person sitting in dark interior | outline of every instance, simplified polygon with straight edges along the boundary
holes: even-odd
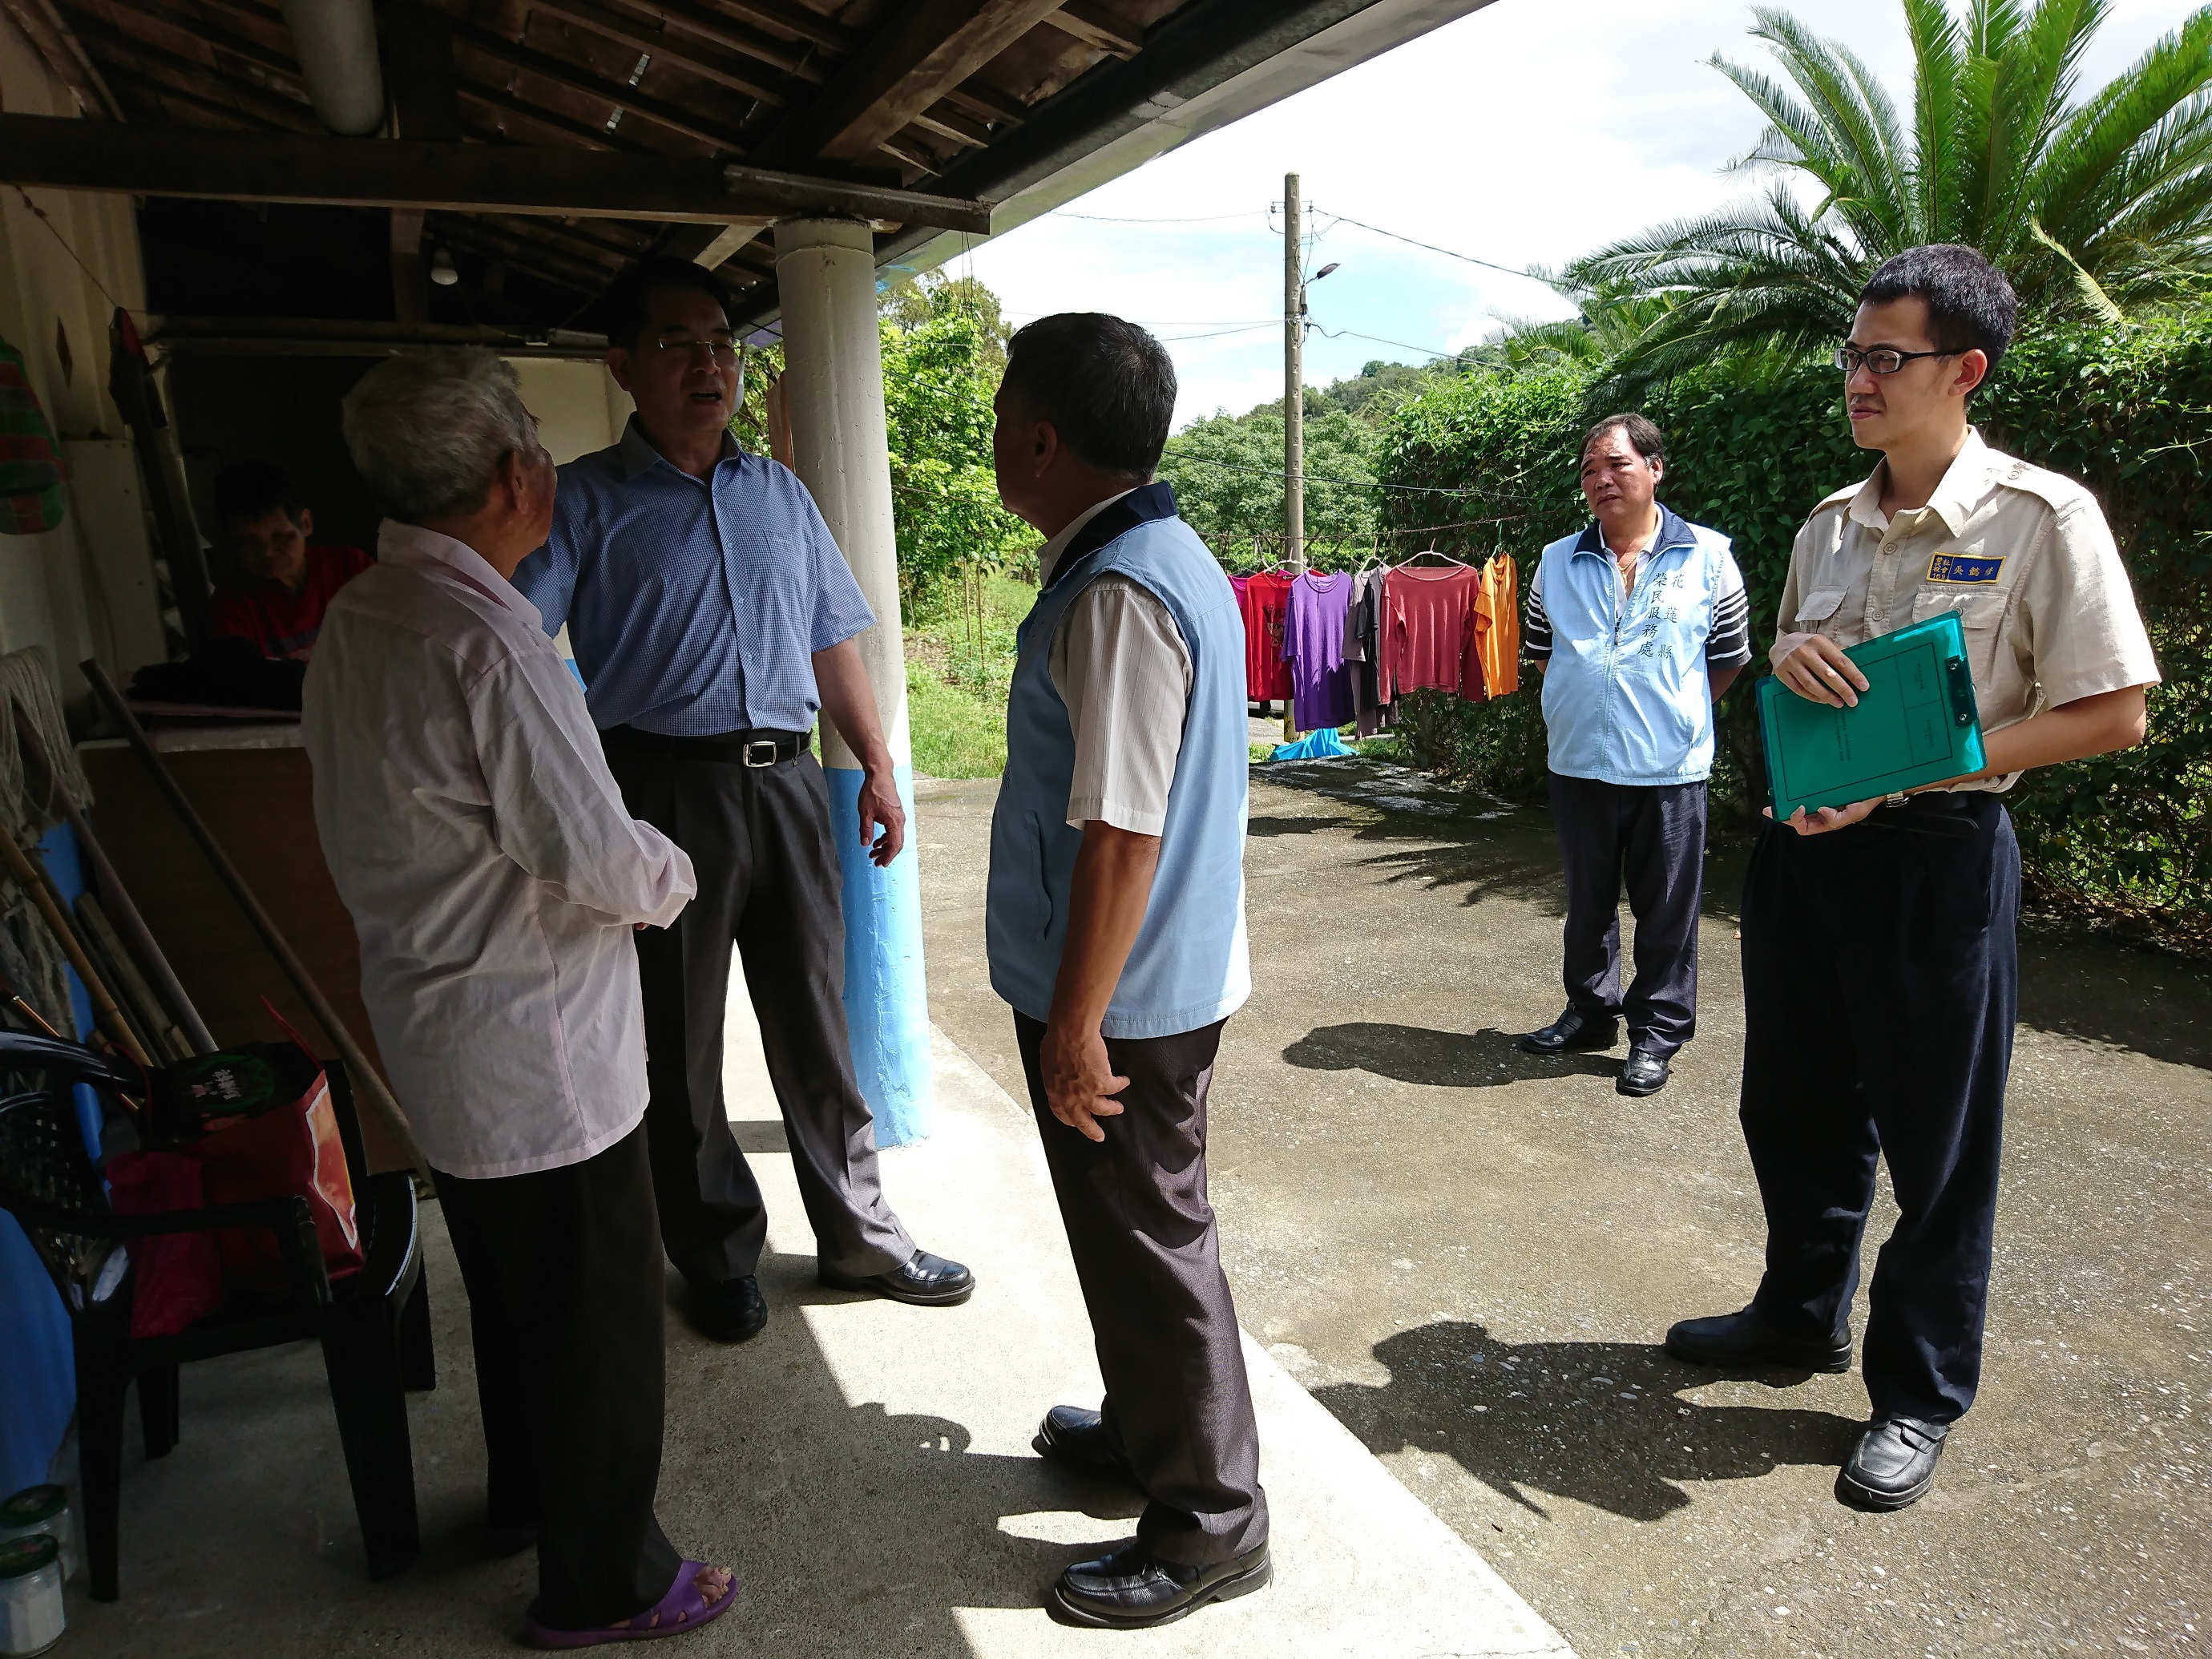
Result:
[[[279,467],[265,461],[250,459],[232,464],[218,475],[214,489],[217,531],[234,556],[237,573],[217,586],[211,603],[211,634],[249,639],[264,658],[308,660],[329,604],[340,589],[374,562],[365,551],[346,544],[313,542],[313,518]]]

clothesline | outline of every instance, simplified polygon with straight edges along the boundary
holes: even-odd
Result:
[[[1395,722],[1397,700],[1405,690],[1443,690],[1476,702],[1518,690],[1518,571],[1511,555],[1501,553],[1477,564],[1450,559],[1441,568],[1404,563],[1338,573],[1265,571],[1231,580],[1245,623],[1248,696],[1255,700],[1288,699],[1296,727],[1310,732],[1352,724],[1365,737]]]

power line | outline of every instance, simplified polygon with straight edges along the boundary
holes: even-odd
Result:
[[[1127,217],[1075,214],[1058,210],[1048,216],[1089,222],[1128,224],[1182,224],[1218,222],[1267,216],[1268,210],[1261,210],[1220,215],[1163,218],[1144,217]]]
[[[1408,237],[1330,211],[1328,215],[1335,223],[1350,225],[1392,240],[1486,269],[1551,286],[1544,278],[1534,275],[1526,269],[1517,270]]]
[[[1206,333],[1160,337],[1164,343],[1208,338],[1254,331],[1261,329],[1272,329],[1280,326],[1279,320],[1272,319],[1263,322],[1217,330]]]
[[[1316,324],[1309,324],[1314,330],[1327,337],[1352,337],[1424,353],[1431,356],[1447,359],[1456,358],[1459,354],[1453,351],[1430,348],[1368,335],[1356,331],[1346,330],[1331,331]]]

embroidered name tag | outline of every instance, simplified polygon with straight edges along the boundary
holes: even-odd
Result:
[[[1925,579],[1930,582],[1954,585],[1994,585],[1998,581],[2004,557],[1971,557],[1955,554],[1938,553],[1932,556]]]

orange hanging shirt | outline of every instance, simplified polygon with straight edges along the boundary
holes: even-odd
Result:
[[[1505,695],[1517,690],[1520,648],[1520,618],[1517,597],[1517,568],[1510,555],[1501,553],[1493,557],[1481,572],[1475,605],[1475,647],[1486,687],[1491,696]]]

